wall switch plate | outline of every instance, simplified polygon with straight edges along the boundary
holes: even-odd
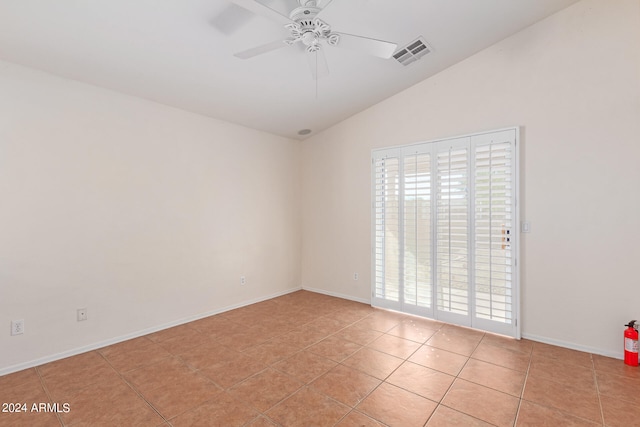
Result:
[[[11,322],[11,334],[12,336],[19,335],[24,333],[24,321],[25,320],[21,319],[19,320],[15,320]]]
[[[84,321],[88,319],[87,314],[87,308],[82,308],[77,310],[77,321]]]
[[[245,276],[241,276],[240,279],[240,283],[241,285],[245,285],[246,284],[246,280]]]
[[[521,232],[524,233],[529,233],[531,230],[531,225],[529,221],[522,221],[521,224]]]
[[[359,280],[359,276],[357,272],[355,274],[354,272],[353,280],[355,281]]]

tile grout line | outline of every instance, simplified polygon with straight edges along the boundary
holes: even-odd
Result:
[[[600,408],[601,422],[602,426],[605,426],[605,423],[604,414],[599,386],[598,377],[595,366],[595,362],[593,358],[593,354],[591,354],[592,372],[592,373],[596,388],[596,393],[598,398],[599,410]]]
[[[251,403],[246,402],[249,406],[257,410],[263,416],[272,421],[277,425],[280,426],[280,424],[266,413],[271,410],[278,406],[283,402],[296,394],[306,386],[304,383],[303,385],[281,399],[268,408],[264,411],[259,410],[250,404]],[[292,377],[287,374],[283,374],[289,377]]]
[[[45,382],[41,372],[40,371],[39,366],[34,367],[34,368],[39,379],[42,387],[50,402],[53,403],[53,398]],[[66,427],[62,419],[60,414],[56,411],[56,417],[62,427]]]
[[[459,377],[460,374],[471,358],[471,355],[465,356],[467,359],[458,372],[438,403],[436,408],[427,421],[428,422],[433,416],[437,409],[441,406],[457,411],[455,408],[451,408],[443,403],[445,399],[450,392],[454,384]],[[471,354],[473,354],[484,338],[485,334],[483,334],[482,339],[478,343]],[[473,416],[469,414],[464,413],[466,415],[478,419],[478,418]],[[465,379],[459,378],[463,381]],[[454,354],[459,354],[458,352]],[[459,411],[458,412],[462,413],[463,412]],[[487,422],[482,420],[480,421]]]
[[[562,409],[535,401],[526,400],[526,401],[542,407],[562,413],[593,424],[598,422],[591,419],[572,413],[566,411]],[[593,354],[589,353],[585,353],[589,355],[592,368],[592,376],[596,389],[596,393],[601,411],[601,421],[599,425],[605,427],[604,418],[597,379],[596,371],[593,360]],[[566,361],[554,359],[545,355],[538,355],[538,358],[541,358],[551,360],[555,360],[557,363],[566,364]],[[534,350],[537,344],[545,344],[534,342]],[[548,379],[548,381],[557,382],[555,379]],[[532,355],[530,365],[532,364],[533,358],[533,350]],[[587,368],[584,365],[583,368]],[[523,391],[523,396],[524,396],[524,389]],[[525,400],[524,398],[520,400]]]
[[[358,404],[363,401],[369,396],[373,393],[383,384],[387,384],[392,386],[397,387],[405,391],[416,395],[424,398],[437,404],[434,410],[426,420],[425,425],[433,415],[440,403],[419,395],[411,391],[388,382],[387,381],[403,364],[407,362],[412,363],[414,362],[409,362],[409,358],[413,356],[422,346],[426,345],[428,339],[409,355],[405,358],[404,358],[402,363],[401,363],[394,369],[373,389],[361,400]],[[387,332],[394,328],[399,325],[395,325],[395,326],[389,329],[385,332],[383,332],[383,336],[388,335]],[[367,414],[371,418],[382,424],[385,424],[381,420],[374,418]],[[381,351],[381,353],[386,354],[393,356],[387,353]],[[440,330],[440,327],[436,332]],[[376,350],[371,348],[370,348],[372,350]],[[355,406],[353,409],[355,410]],[[375,340],[371,341],[374,342]],[[405,338],[400,338],[403,339]],[[367,346],[362,346],[365,347]]]
[[[125,384],[141,399],[160,417],[163,421],[171,426],[172,424],[159,412],[157,408],[142,395],[133,385],[129,383],[129,381],[125,379],[123,373],[116,369],[107,358],[100,351],[96,351],[105,361],[116,373]]]
[[[406,389],[387,382],[387,379],[403,365],[416,352],[425,344],[423,343],[415,350],[411,353],[405,358],[401,358],[382,351],[379,352],[403,360],[398,366],[394,369],[383,379],[381,379],[380,383],[376,386],[358,401],[355,406],[354,406],[339,420],[334,424],[334,426],[340,423],[344,419],[352,412],[356,411],[356,407],[368,397],[376,391],[381,385],[385,383],[392,386],[397,387],[403,390],[421,397],[424,397]],[[365,348],[376,351],[380,351],[367,346],[381,337],[386,335],[397,338],[404,339],[404,338],[388,334],[388,331],[398,326],[401,322],[386,331],[376,331],[382,333],[381,336],[364,345],[361,345],[361,349],[358,350],[348,357],[337,363],[340,365],[350,369],[355,369],[351,367],[343,364],[344,360],[348,359],[348,358],[362,349]],[[368,417],[383,425],[387,425],[379,419],[373,417],[369,414],[364,414]],[[380,379],[363,371],[359,371],[364,374],[373,377],[371,378]],[[354,322],[351,326],[358,322]],[[333,399],[329,396],[326,396],[331,399]],[[431,401],[431,399],[424,398]],[[364,318],[371,316],[369,315]],[[414,342],[416,341],[408,340]]]
[[[309,389],[313,392],[318,393],[327,398],[341,405],[345,406],[350,409],[344,416],[340,418],[336,424],[346,417],[350,413],[355,410],[355,406],[351,407],[318,390],[317,390],[311,386],[311,382],[312,382],[323,376],[338,366],[344,366],[350,368],[346,366],[341,363],[348,358],[350,355],[338,362],[330,358],[311,352],[311,353],[324,358],[332,361],[336,363],[336,366],[321,374],[316,377],[307,383],[303,383],[303,384],[300,388],[296,390],[268,409],[266,410],[268,411],[274,408],[283,402],[299,392],[301,389],[305,388]],[[352,323],[331,334],[326,337],[303,348],[299,350],[292,355],[281,360],[279,360],[269,365],[265,369],[271,368],[287,376],[297,379],[291,375],[274,367],[273,365],[277,364],[294,356],[297,354],[307,350],[310,347],[316,344],[325,340],[325,339],[335,335],[342,330],[354,324]],[[260,412],[261,415],[272,421],[279,426],[281,425],[275,421],[264,412]],[[357,402],[358,405],[364,398]],[[237,384],[239,384],[247,380],[244,380]],[[344,341],[352,342],[348,340]]]
[[[436,402],[436,407],[425,422],[424,426],[426,426],[433,417],[436,412],[441,405],[444,406],[442,403],[446,396],[449,392],[454,383],[457,376],[456,375],[451,383],[447,388],[438,402]],[[442,329],[443,324],[441,324],[439,328],[423,343],[421,347],[427,345],[427,342],[438,332]],[[467,358],[467,361],[460,370],[460,373],[464,367],[470,358]],[[436,370],[438,372],[442,372],[437,370]]]
[[[533,344],[529,353],[529,360],[526,371],[522,389],[520,395],[518,404],[518,408],[516,412],[516,416],[514,420],[513,426],[516,427],[517,423],[519,417],[525,390],[527,385],[527,380],[528,382],[530,368],[532,363],[533,351],[535,344]]]

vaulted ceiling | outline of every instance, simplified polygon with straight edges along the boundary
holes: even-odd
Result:
[[[333,30],[397,43],[398,49],[422,37],[433,51],[406,67],[393,59],[384,59],[342,46],[322,46],[329,74],[313,79],[302,44],[282,48],[248,59],[240,59],[233,54],[259,45],[287,38],[291,35],[279,23],[241,8],[228,0],[126,0],[91,1],[71,0],[0,0],[0,59],[46,71],[57,75],[279,135],[303,139],[298,130],[309,129],[313,135],[378,102],[419,82],[577,1],[576,0],[320,0],[319,6],[327,5],[321,17]],[[298,0],[257,0],[284,16],[299,5]]]

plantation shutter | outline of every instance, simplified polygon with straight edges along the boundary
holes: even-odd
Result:
[[[436,248],[437,294],[437,309],[444,312],[454,313],[466,316],[469,312],[469,273],[468,269],[469,249],[469,208],[468,179],[469,159],[468,138],[463,140],[439,145],[437,156],[437,217],[436,222],[437,244]]]
[[[420,312],[419,308],[432,308],[432,276],[431,223],[432,219],[431,208],[432,199],[431,153],[421,153],[414,151],[410,154],[405,154],[404,159],[403,177],[404,195],[403,223],[404,227],[404,252],[403,256],[404,266],[404,304],[417,308],[407,310],[413,312]]]
[[[517,321],[519,300],[517,263],[518,213],[516,199],[518,182],[517,165],[517,128],[375,151],[372,155],[372,305],[435,318],[448,322],[519,337]]]
[[[513,160],[513,145],[510,141],[510,133],[502,133],[484,137],[475,137],[475,192],[474,196],[475,206],[474,219],[475,237],[474,241],[475,261],[474,265],[475,285],[475,316],[480,319],[484,319],[511,325],[514,319],[513,306],[513,284],[514,262],[513,235],[515,217],[514,204],[515,166]]]
[[[374,251],[375,263],[375,279],[374,297],[386,302],[399,302],[400,282],[400,264],[399,260],[400,252],[400,161],[398,156],[391,154],[383,153],[373,160],[374,198],[373,218],[375,247]],[[395,304],[384,304],[394,308]]]

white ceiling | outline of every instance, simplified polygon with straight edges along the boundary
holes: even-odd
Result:
[[[237,12],[228,0],[0,0],[0,59],[36,68],[62,76],[283,136],[299,138],[299,129],[312,129],[312,135],[456,63],[510,35],[568,6],[578,0],[334,0],[323,14],[323,19],[336,31],[391,41],[402,47],[422,35],[434,51],[406,68],[392,59],[386,60],[337,47],[325,47],[330,74],[315,81],[311,76],[304,51],[297,46],[285,48],[246,60],[236,58],[232,54],[258,45],[287,37],[288,33],[275,22],[240,10],[247,22],[231,34],[225,34],[215,25],[216,19]],[[298,5],[297,0],[259,0],[284,14]]]

